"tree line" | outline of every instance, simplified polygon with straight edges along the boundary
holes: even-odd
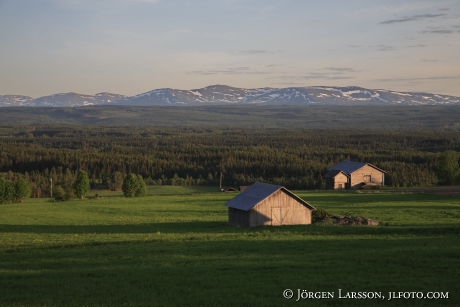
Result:
[[[129,127],[26,126],[12,128],[6,127],[0,128],[0,167],[1,177],[12,182],[22,179],[29,183],[32,197],[50,197],[50,180],[65,193],[73,189],[72,185],[81,169],[87,172],[91,187],[121,190],[126,176],[131,173],[141,176],[146,184],[167,185],[219,185],[220,179],[227,186],[247,185],[256,181],[263,181],[283,185],[293,189],[320,189],[325,187],[325,174],[328,168],[342,160],[363,161],[371,163],[388,172],[387,184],[395,187],[412,186],[423,186],[458,181],[458,153],[460,149],[460,135],[455,132],[396,132],[347,130],[267,129],[145,127]],[[442,157],[447,152],[453,153],[457,171],[449,172],[442,171]]]
[[[58,185],[53,188],[52,177],[50,180],[50,197],[57,201],[62,201],[69,200],[75,197],[83,199],[87,196],[91,188],[88,173],[81,170],[77,174],[75,180],[71,186],[68,185],[64,187],[60,185]],[[15,182],[8,180],[6,180],[0,177],[0,204],[9,203],[18,203],[23,202],[24,199],[30,196],[31,191],[29,182],[22,178],[19,179]],[[129,173],[123,179],[122,186],[122,190],[125,197],[138,197],[146,195],[146,185],[141,175]]]

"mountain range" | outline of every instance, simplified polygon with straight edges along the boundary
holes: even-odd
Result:
[[[354,86],[348,87],[335,87],[319,86],[276,88],[257,88],[253,89],[237,88],[224,85],[212,85],[203,88],[190,90],[181,90],[168,88],[158,89],[132,96],[109,93],[100,93],[92,95],[73,93],[62,93],[36,98],[20,95],[0,95],[0,107],[73,107],[107,105],[144,106],[160,106],[227,105],[231,104],[248,105],[386,105],[460,105],[460,97],[446,95],[416,92],[402,92],[379,89],[368,89]]]

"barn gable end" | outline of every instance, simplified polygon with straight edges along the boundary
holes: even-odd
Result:
[[[281,225],[288,225],[311,224],[314,207],[290,191],[283,187],[261,183],[256,183],[230,201],[226,204],[229,208],[229,223],[236,226],[245,227],[252,227],[264,225],[280,226]]]
[[[326,175],[326,188],[331,189],[354,188],[366,185],[383,186],[385,183],[385,174],[386,172],[375,166],[369,163],[362,162],[342,161],[329,169]]]

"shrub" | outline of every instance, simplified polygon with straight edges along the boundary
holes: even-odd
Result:
[[[449,185],[453,185],[457,183],[460,177],[460,173],[459,156],[457,152],[452,150],[448,150],[441,154],[438,165],[438,175],[440,184]]]
[[[66,201],[72,199],[73,195],[73,191],[71,187],[63,187],[59,185],[57,185],[54,190],[53,197],[56,201]]]
[[[15,191],[15,187],[13,183],[11,181],[0,178],[0,203],[4,203],[11,202],[14,200]]]
[[[334,216],[325,210],[326,209],[321,208],[317,208],[317,209],[313,211],[312,220],[313,223],[325,221],[331,217]]]
[[[54,188],[53,198],[58,201],[61,201],[65,200],[65,192],[62,186],[58,185],[57,184]]]
[[[22,202],[24,199],[25,198],[30,196],[31,190],[31,189],[28,182],[24,179],[19,179],[14,185],[14,190],[15,188],[14,195],[14,201],[17,202]]]
[[[78,198],[82,199],[86,196],[90,189],[90,186],[88,174],[84,171],[79,171],[73,186],[74,188],[75,194]]]
[[[23,179],[20,179],[16,182],[14,182],[0,178],[0,203],[18,202],[22,202],[25,198],[30,196],[31,190],[29,185],[27,181]]]
[[[124,178],[122,186],[123,193],[125,197],[135,197],[144,196],[146,193],[146,185],[142,177],[142,176],[131,173]]]

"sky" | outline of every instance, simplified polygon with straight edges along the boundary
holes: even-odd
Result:
[[[160,88],[193,89],[218,84],[247,88],[305,86],[360,86],[373,89],[386,89],[400,91],[419,91],[460,96],[460,0],[193,0],[0,0],[0,95],[19,94],[37,97],[56,93],[73,92],[88,94],[103,92],[133,95]]]

